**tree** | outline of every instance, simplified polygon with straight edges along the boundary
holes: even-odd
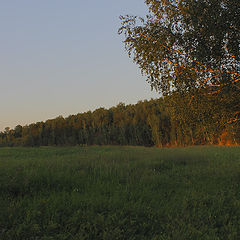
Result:
[[[144,18],[129,15],[120,17],[122,26],[119,30],[119,34],[124,34],[125,38],[124,43],[129,55],[142,71],[142,73],[147,75],[147,80],[151,86],[164,95],[169,95],[173,96],[173,93],[178,93],[184,98],[188,98],[188,104],[180,106],[176,100],[176,107],[192,109],[200,116],[204,116],[203,112],[213,106],[217,105],[218,111],[211,113],[218,115],[220,111],[223,117],[220,121],[223,129],[227,124],[238,123],[240,116],[240,4],[240,0],[146,0],[145,2],[149,8],[149,14]],[[199,104],[205,102],[205,105]]]
[[[158,90],[165,94],[177,90],[188,90],[192,88],[201,88],[206,85],[231,84],[233,88],[240,78],[239,72],[240,68],[239,63],[240,27],[240,2],[237,0],[204,0],[200,1],[194,0],[147,0],[144,2],[149,6],[150,14],[145,19],[134,16],[121,16],[122,26],[118,31],[125,34],[125,45],[128,52],[135,62],[139,65],[143,72],[147,74],[149,82]]]

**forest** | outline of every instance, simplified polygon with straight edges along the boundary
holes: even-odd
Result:
[[[166,147],[182,146],[216,144],[225,145],[235,145],[240,143],[240,127],[237,121],[226,125],[226,119],[224,119],[224,112],[219,112],[219,107],[206,108],[199,112],[199,108],[188,110],[188,98],[177,96],[141,101],[136,104],[127,105],[120,103],[115,107],[109,109],[99,108],[92,112],[90,111],[69,116],[65,118],[61,116],[44,122],[39,122],[24,126],[19,125],[12,129],[6,128],[5,131],[0,133],[0,146],[61,146],[84,145],[130,145]],[[174,105],[178,104],[178,108]]]

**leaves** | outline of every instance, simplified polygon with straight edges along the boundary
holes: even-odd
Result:
[[[121,18],[122,22],[121,33],[125,33],[125,39],[124,43],[129,55],[147,77],[147,81],[158,91],[162,94],[174,97],[174,93],[180,93],[183,97],[187,99],[189,95],[193,97],[186,106],[190,112],[193,107],[198,117],[204,116],[203,111],[211,112],[211,109],[205,109],[212,107],[212,102],[216,105],[221,114],[226,117],[220,128],[224,126],[234,115],[236,111],[240,112],[240,87],[239,83],[240,75],[240,33],[239,29],[240,23],[240,2],[236,0],[204,0],[200,1],[192,0],[146,0],[145,2],[149,8],[150,15],[146,16],[145,20],[141,22],[136,21],[137,17],[126,16]],[[195,98],[202,102],[202,108],[198,108],[196,103]],[[174,106],[184,108],[179,103]],[[190,104],[196,104],[195,106],[190,106]]]

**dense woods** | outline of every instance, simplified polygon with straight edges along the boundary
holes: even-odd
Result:
[[[92,112],[91,111],[63,118],[62,116],[43,122],[39,122],[24,126],[19,125],[12,129],[6,128],[5,131],[0,133],[0,146],[53,146],[76,145],[131,145],[154,146],[181,146],[205,144],[240,144],[240,128],[237,122],[230,123],[226,125],[219,123],[224,122],[223,113],[213,109],[209,112],[205,109],[199,113],[199,108],[186,112],[185,104],[187,104],[188,98],[184,98],[176,95],[175,97],[168,97],[147,101],[141,101],[134,105],[126,105],[121,103],[116,106],[109,109],[100,108]],[[197,118],[198,114],[204,115],[204,122]],[[178,108],[175,107],[178,103]]]

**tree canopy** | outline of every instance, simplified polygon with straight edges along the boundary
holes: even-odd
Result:
[[[119,34],[124,33],[125,37],[124,43],[129,54],[147,76],[148,80],[152,86],[165,95],[173,91],[189,91],[199,89],[206,89],[208,86],[208,91],[217,91],[223,88],[229,87],[234,90],[239,90],[240,70],[240,59],[240,2],[237,0],[173,0],[146,0],[145,2],[149,8],[149,14],[144,18],[133,16],[121,16],[122,26],[119,30]]]
[[[17,125],[14,129],[6,128],[4,132],[0,132],[0,147],[5,146],[53,146],[76,145],[127,145],[162,146],[182,146],[204,144],[240,144],[240,127],[235,126],[231,131],[230,136],[222,135],[222,129],[215,123],[222,118],[212,118],[210,114],[215,108],[201,113],[205,115],[205,121],[200,121],[195,113],[194,108],[190,112],[183,108],[173,108],[169,107],[172,101],[176,99],[182,104],[188,100],[175,95],[175,98],[171,96],[148,101],[141,101],[134,105],[126,105],[121,103],[116,106],[109,109],[99,108],[92,112],[79,113],[65,118],[61,116],[44,122],[39,122],[24,126]]]
[[[240,0],[144,0],[149,8],[149,13],[146,17],[130,16],[128,15],[120,17],[122,26],[119,29],[119,34],[125,34],[124,44],[129,55],[147,77],[147,81],[158,91],[165,96],[170,95],[176,112],[178,112],[177,117],[187,123],[193,120],[188,118],[194,113],[202,122],[210,120],[206,113],[211,114],[217,125],[223,131],[231,124],[239,124],[240,110]]]

